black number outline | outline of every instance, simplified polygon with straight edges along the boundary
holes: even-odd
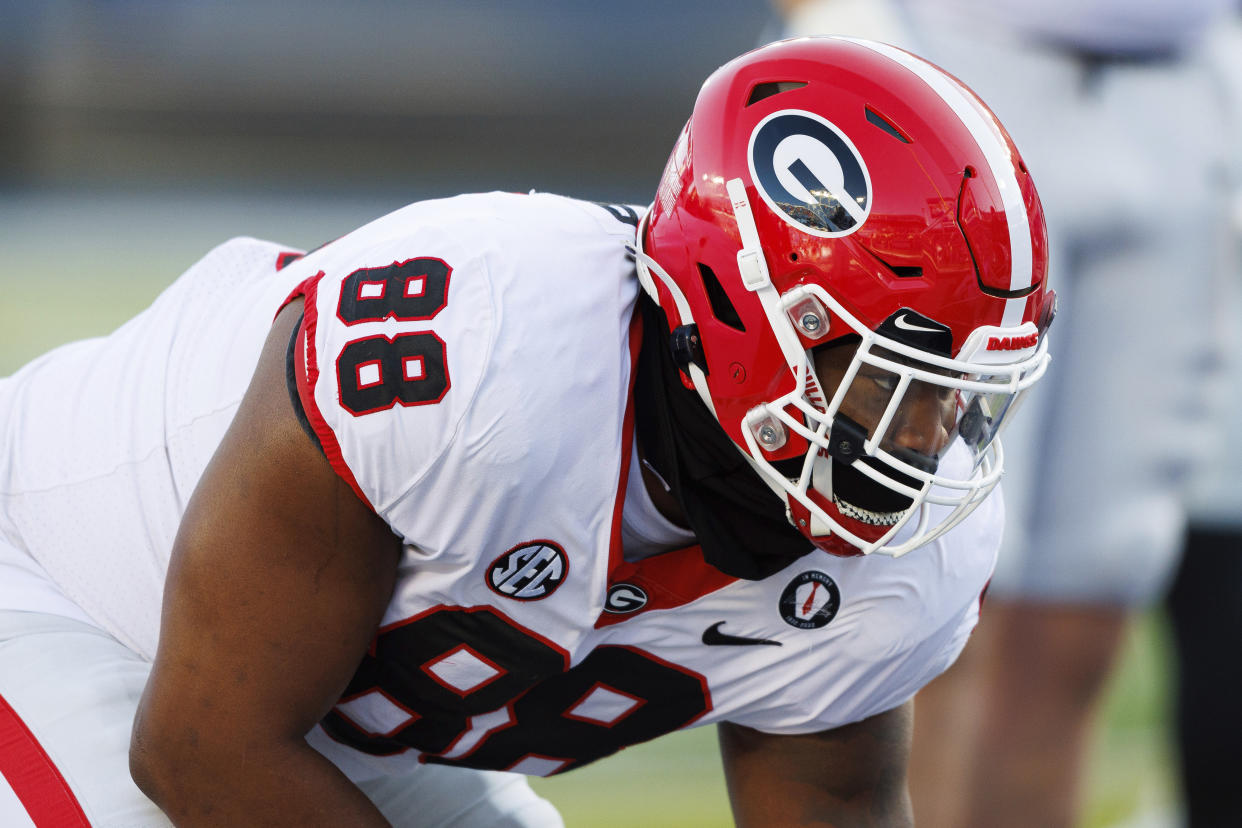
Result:
[[[343,346],[335,361],[340,405],[356,417],[390,409],[397,405],[408,407],[437,404],[443,399],[452,385],[448,372],[446,343],[432,331],[397,334],[391,337],[381,334],[351,340]],[[365,364],[379,363],[380,377],[378,381],[364,385],[359,384],[358,370]],[[422,377],[411,379],[405,377],[404,361],[411,358],[420,358],[423,370]]]
[[[580,767],[628,746],[688,726],[713,709],[707,678],[696,671],[673,663],[631,645],[601,645],[570,669],[568,653],[553,643],[521,626],[493,607],[456,607],[440,606],[381,631],[340,702],[344,703],[376,691],[414,716],[383,735],[370,732],[336,708],[322,722],[323,728],[335,740],[372,755],[389,756],[417,749],[425,762],[508,771],[533,758],[552,765],[549,776]],[[465,647],[507,670],[465,693],[428,679],[427,665]],[[598,687],[635,701],[633,707],[607,722],[573,713]]]
[[[432,319],[447,306],[452,267],[439,257],[416,257],[381,267],[357,269],[342,280],[337,308],[337,316],[346,326],[368,322],[380,322],[390,318],[400,321],[424,321]],[[424,279],[422,292],[414,296],[406,296],[402,290],[412,279]],[[360,292],[364,283],[383,284],[380,295],[372,297],[361,297]]]

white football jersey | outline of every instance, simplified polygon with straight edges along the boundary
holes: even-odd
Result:
[[[627,562],[619,541],[633,437],[631,383],[640,334],[633,326],[637,287],[624,245],[633,239],[632,212],[541,195],[469,198],[404,210],[315,255],[298,358],[303,403],[330,460],[407,544],[398,584],[376,642],[343,699],[313,738],[318,747],[358,773],[382,771],[418,758],[541,775],[565,770],[676,728],[726,720],[777,733],[810,732],[845,724],[897,706],[952,662],[977,618],[979,596],[991,571],[1001,523],[997,497],[937,544],[901,559],[840,559],[817,551],[761,582],[733,580],[706,564],[697,545]]]
[[[37,567],[5,565],[6,553],[22,552],[34,559],[59,591],[104,629],[147,658],[153,658],[157,641],[163,585],[173,541],[186,503],[231,420],[249,382],[272,319],[300,277],[276,268],[285,247],[252,239],[236,239],[219,246],[183,274],[148,308],[108,336],[68,344],[43,355],[0,383],[0,541],[0,573],[35,583]],[[19,586],[14,595],[0,594],[3,608],[65,613],[45,591]]]
[[[652,507],[641,487],[627,486],[633,453],[633,375],[642,333],[635,312],[638,286],[626,245],[633,241],[638,211],[548,195],[486,194],[413,204],[276,269],[282,247],[252,240],[230,241],[190,270],[147,311],[111,337],[60,349],[0,386],[0,433],[4,442],[0,529],[99,624],[145,655],[154,652],[164,571],[186,500],[240,401],[271,319],[291,292],[306,296],[304,319],[293,347],[293,372],[304,411],[330,463],[405,542],[397,586],[373,644],[341,701],[309,738],[356,780],[430,761],[543,775],[566,770],[677,728],[728,720],[773,733],[806,733],[846,724],[897,706],[953,661],[973,626],[1000,539],[1001,505],[996,494],[953,531],[906,557],[837,558],[816,550],[762,581],[738,580],[719,573],[673,529],[666,539],[681,547],[658,554],[624,554],[622,523],[659,535],[659,520],[621,520]]]

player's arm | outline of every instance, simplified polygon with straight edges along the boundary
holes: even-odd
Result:
[[[130,766],[137,784],[179,825],[386,825],[369,800],[333,765],[308,746],[303,737],[340,696],[374,634],[393,587],[400,545],[389,529],[334,472],[298,422],[285,383],[285,352],[302,304],[297,301],[277,317],[239,411],[190,500],[176,540],[165,592],[159,648],[134,726]]]
[[[771,735],[728,722],[719,726],[719,740],[732,809],[738,827],[759,826],[770,828],[870,826],[889,828],[914,825],[906,781],[906,770],[911,736],[912,703],[856,723],[820,733],[801,735]]]

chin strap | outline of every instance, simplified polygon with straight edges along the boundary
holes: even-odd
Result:
[[[659,264],[640,248],[650,211],[640,220],[635,245],[626,247],[634,256],[640,286],[657,305],[663,307],[655,281],[657,277],[672,298],[679,321],[679,327],[694,326],[694,318],[684,294],[676,283],[663,269]],[[688,362],[682,367],[691,381],[694,389],[715,419],[719,420],[709,392],[704,369],[693,362]]]

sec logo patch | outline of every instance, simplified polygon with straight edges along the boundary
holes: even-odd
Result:
[[[765,203],[785,221],[801,231],[820,237],[839,237],[855,232],[867,220],[871,207],[871,185],[868,171],[856,147],[838,127],[816,114],[799,110],[784,110],[765,117],[751,133],[748,156],[752,179]]]
[[[783,591],[779,601],[779,610],[782,618],[787,624],[802,629],[815,629],[824,627],[836,616],[840,605],[840,592],[834,580],[827,574],[817,571],[807,571],[796,576]]]
[[[568,559],[563,549],[555,542],[548,540],[537,540],[521,544],[509,550],[494,561],[488,570],[488,583],[492,590],[505,597],[523,601],[541,600],[552,594],[563,582],[568,572]]]

